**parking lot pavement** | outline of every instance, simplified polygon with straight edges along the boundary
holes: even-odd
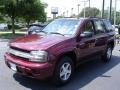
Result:
[[[0,42],[0,77],[0,90],[119,90],[120,88],[120,50],[120,46],[116,46],[113,52],[113,56],[111,62],[105,64],[98,60],[97,59],[91,62],[86,63],[82,65],[77,69],[73,78],[71,81],[71,82],[64,86],[60,87],[56,87],[51,84],[51,81],[48,80],[44,81],[37,80],[24,77],[17,74],[13,71],[8,68],[4,63],[3,56],[5,52],[7,49],[7,42]]]
[[[6,42],[2,41],[1,43],[0,41],[0,60],[4,59],[3,58],[3,56],[6,51],[8,47],[7,46],[8,42]]]

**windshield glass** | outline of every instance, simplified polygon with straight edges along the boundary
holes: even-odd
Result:
[[[54,33],[58,34],[59,32],[59,34],[68,35],[72,35],[76,32],[77,28],[80,23],[80,20],[75,20],[63,19],[60,19],[56,20],[47,25],[42,31],[46,32],[47,33],[52,33],[56,34]]]

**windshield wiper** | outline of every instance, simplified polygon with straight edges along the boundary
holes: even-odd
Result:
[[[57,32],[50,32],[50,34],[58,34],[63,36],[65,35]]]

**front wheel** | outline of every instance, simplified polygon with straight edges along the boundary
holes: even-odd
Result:
[[[59,63],[57,64],[54,76],[53,80],[54,78],[53,82],[54,80],[54,84],[58,85],[62,85],[67,83],[71,78],[74,71],[74,65],[71,58],[69,57],[65,57],[61,58]]]
[[[112,54],[112,50],[113,50],[111,46],[109,45],[107,48],[106,52],[105,53],[102,57],[102,60],[105,62],[109,62],[111,60]]]

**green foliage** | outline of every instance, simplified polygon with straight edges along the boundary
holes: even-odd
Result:
[[[14,18],[18,15],[18,1],[16,0],[5,0],[6,4],[5,2],[5,15],[6,13],[9,17]]]
[[[45,22],[46,20],[46,15],[45,13],[43,4],[41,4],[40,0],[0,0],[0,13],[2,13],[2,15],[7,16],[11,19],[12,27],[13,34],[15,34],[15,29],[14,31],[15,26],[14,23],[19,20],[19,18],[23,20],[24,19],[28,24],[32,21],[33,21],[37,20],[41,22]],[[4,16],[0,16],[1,21],[2,19],[2,17]]]
[[[116,18],[116,24],[119,25],[120,24],[120,12],[117,12],[119,15],[116,15],[117,20]]]
[[[116,11],[116,23],[117,25],[120,24],[120,12]],[[104,18],[109,18],[109,9],[107,10],[105,10],[104,13]],[[112,21],[113,24],[114,20],[114,7],[112,11],[112,17],[111,15]]]
[[[40,0],[21,0],[20,2],[21,12],[22,10],[21,15],[21,17],[23,17],[27,23],[28,24],[31,22],[29,21],[33,21],[37,20],[41,22],[45,22],[46,20],[46,16],[43,5],[41,4]]]
[[[4,21],[4,19],[2,15],[0,13],[0,22],[3,21]]]
[[[12,33],[15,34],[15,31],[14,26],[15,20],[18,15],[18,6],[19,8],[18,4],[18,0],[1,0],[1,3],[0,1],[2,8],[1,10],[0,10],[3,15],[7,16],[11,19],[12,27]]]
[[[0,0],[0,22],[4,21],[4,17],[1,13],[3,12],[4,5],[3,7],[3,2],[4,1]]]
[[[100,10],[94,7],[92,8],[86,7],[85,10],[85,16],[88,17],[95,17],[99,15],[100,11]],[[83,8],[80,14],[80,17],[83,17],[84,15],[84,10]]]

